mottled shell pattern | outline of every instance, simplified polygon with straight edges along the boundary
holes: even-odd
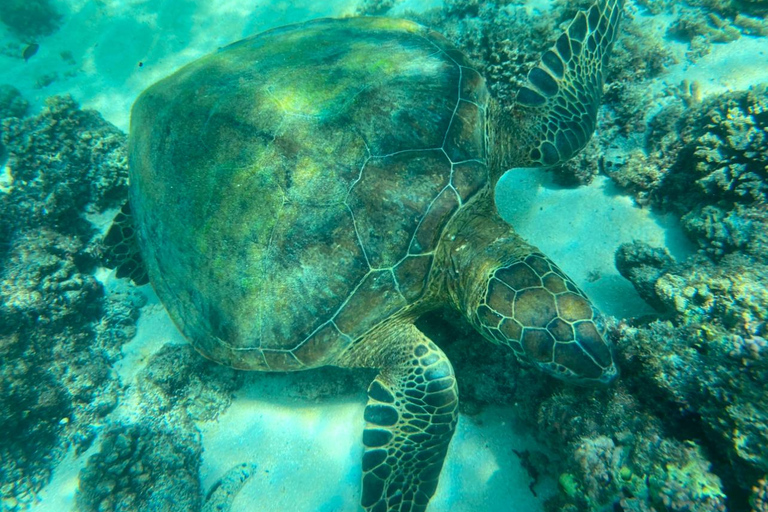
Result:
[[[423,297],[438,239],[447,222],[472,196],[487,185],[485,115],[489,99],[483,78],[445,38],[409,21],[380,18],[322,19],[269,31],[234,44],[189,65],[147,90],[134,105],[130,142],[132,205],[141,230],[138,237],[157,293],[184,334],[205,356],[232,367],[265,370],[291,370],[325,365],[370,328]]]

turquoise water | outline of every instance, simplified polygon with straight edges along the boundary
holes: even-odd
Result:
[[[244,372],[206,361],[187,341],[153,289],[117,275],[104,237],[128,195],[128,140],[131,106],[142,91],[185,65],[254,33],[315,18],[375,15],[415,21],[434,30],[464,52],[501,108],[511,108],[528,72],[587,1],[401,1],[249,2],[90,0],[6,0],[0,10],[0,511],[359,511],[367,391],[375,370],[328,367],[305,372]],[[606,329],[621,376],[608,386],[576,385],[550,377],[505,345],[490,344],[453,308],[431,312],[415,323],[454,364],[460,399],[458,422],[429,511],[768,511],[768,331],[768,209],[768,5],[762,0],[626,0],[625,15],[605,76],[605,91],[590,144],[567,164],[544,170],[513,163],[493,191],[499,215],[561,268],[603,314],[598,326]],[[418,196],[415,182],[392,185]],[[185,279],[194,288],[203,275],[194,272]]]

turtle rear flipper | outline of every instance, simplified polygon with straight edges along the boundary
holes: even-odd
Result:
[[[341,359],[340,366],[361,367],[380,366],[381,372],[367,389],[369,398],[364,414],[366,424],[363,436],[364,452],[361,505],[368,512],[424,512],[436,489],[443,464],[458,419],[458,390],[452,366],[444,353],[412,324],[398,325],[387,334],[364,341]]]
[[[104,238],[103,242],[106,248],[104,259],[105,266],[116,269],[117,278],[129,277],[136,285],[143,285],[148,283],[148,277],[143,260],[140,254],[133,226],[130,204],[127,200],[116,216],[111,227]]]
[[[604,79],[604,70],[617,34],[623,6],[623,0],[599,0],[586,12],[580,11],[551,49],[544,53],[539,64],[529,72],[526,84],[517,92],[515,108],[526,126],[524,130],[525,146],[529,152],[527,156],[533,165],[552,166],[567,161],[586,146],[596,126],[598,109],[602,98]]]

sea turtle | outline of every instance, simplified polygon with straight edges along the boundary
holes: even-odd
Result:
[[[551,166],[569,159],[585,146],[595,127],[603,83],[603,70],[621,18],[622,0],[599,0],[587,11],[580,12],[531,71],[512,108],[503,108],[489,94],[483,78],[470,60],[443,37],[412,21],[377,17],[322,19],[278,28],[244,39],[188,65],[144,91],[133,106],[129,139],[130,207],[116,232],[131,236],[125,228],[130,220],[151,283],[179,329],[204,356],[233,368],[266,371],[305,370],[325,366],[378,368],[364,412],[362,506],[369,512],[425,510],[436,488],[446,452],[457,421],[458,390],[452,366],[440,348],[415,327],[414,321],[425,312],[447,304],[463,315],[489,342],[506,346],[519,357],[560,378],[605,383],[617,374],[610,346],[604,341],[596,309],[575,283],[537,249],[526,242],[496,213],[493,190],[502,173],[513,167]]]

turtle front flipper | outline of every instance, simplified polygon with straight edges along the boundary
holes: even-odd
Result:
[[[612,47],[617,35],[623,7],[623,0],[599,0],[586,12],[580,11],[551,49],[544,53],[539,64],[529,72],[526,85],[520,88],[517,94],[512,118],[516,120],[512,139],[523,138],[509,143],[513,147],[517,143],[529,153],[516,160],[527,161],[528,165],[550,166],[565,162],[585,147],[596,127],[597,115],[603,92],[604,72]]]
[[[365,451],[363,458],[362,498],[361,503],[367,512],[423,512],[437,487],[439,477],[451,438],[454,432],[458,415],[458,391],[452,366],[443,352],[414,326],[409,324],[397,328],[387,334],[356,347],[344,358],[348,366],[379,366],[382,370],[368,389],[369,400],[365,410],[366,425],[363,436]]]
[[[104,260],[107,267],[116,269],[117,278],[128,277],[137,285],[143,285],[148,283],[148,277],[143,260],[140,253],[133,224],[130,203],[126,201],[116,216],[111,227],[105,236],[103,242],[105,249]]]

